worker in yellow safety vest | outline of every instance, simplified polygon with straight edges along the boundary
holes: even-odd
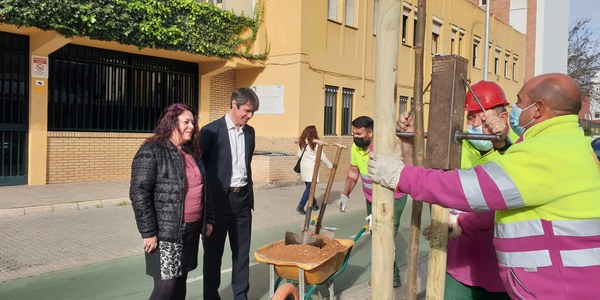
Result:
[[[454,209],[450,211],[450,230],[447,251],[444,299],[451,300],[494,300],[509,299],[499,275],[498,263],[492,242],[493,238],[494,211],[473,213]],[[488,81],[481,81],[474,84],[466,94],[465,109],[467,113],[466,132],[472,134],[494,134],[499,135],[499,140],[495,141],[483,140],[463,140],[461,152],[461,168],[470,168],[493,160],[500,156],[517,139],[508,126],[508,112],[505,107],[509,105],[503,90],[497,83]],[[406,112],[399,119],[396,125],[398,131],[414,131],[413,118]],[[426,226],[423,230],[423,234],[428,240],[431,233],[430,226]],[[413,139],[408,139],[403,142],[411,148],[404,150],[412,152],[412,143]]]
[[[517,95],[517,103],[513,104],[509,117],[511,127],[521,138],[503,154],[490,162],[467,169],[445,171],[407,165],[400,159],[372,152],[367,168],[373,181],[396,191],[411,194],[414,199],[464,211],[495,211],[494,245],[503,284],[512,299],[596,299],[599,292],[597,276],[600,272],[600,171],[597,158],[592,150],[590,140],[579,127],[577,115],[581,107],[581,94],[577,83],[565,74],[552,73],[537,76],[526,82]]]

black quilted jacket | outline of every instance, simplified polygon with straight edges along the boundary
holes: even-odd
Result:
[[[143,238],[158,236],[158,240],[181,243],[182,234],[183,212],[185,195],[184,178],[184,164],[182,156],[178,153],[177,149],[172,143],[148,142],[142,145],[136,154],[132,163],[131,184],[129,193],[139,232]],[[204,230],[205,224],[214,224],[215,220],[213,204],[209,195],[210,191],[207,184],[203,184],[203,213],[202,222]],[[201,160],[196,160],[202,176],[206,179],[206,172]]]

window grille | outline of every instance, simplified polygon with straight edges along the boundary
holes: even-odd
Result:
[[[152,132],[161,112],[171,103],[182,102],[196,107],[198,96],[198,64],[100,49],[76,45],[68,45],[50,55],[50,69],[48,105],[48,131],[106,131],[129,132]]]
[[[342,130],[341,134],[344,136],[352,135],[352,129],[351,125],[352,119],[352,110],[353,98],[355,91],[354,89],[343,88],[342,95]]]
[[[324,117],[324,135],[336,135],[336,111],[337,95],[339,88],[332,86],[325,86],[325,94]]]

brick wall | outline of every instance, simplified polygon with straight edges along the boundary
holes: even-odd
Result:
[[[210,122],[223,116],[230,108],[230,102],[231,94],[234,88],[235,76],[235,70],[229,70],[212,77],[210,81],[210,90],[211,98],[210,102],[209,121],[201,120],[200,127]]]
[[[254,155],[252,162],[253,179],[256,183],[260,182],[267,183],[286,183],[299,181],[299,175],[292,170],[297,160],[296,156],[278,156],[258,155]]]
[[[48,132],[47,167],[47,183],[62,183],[92,181],[122,180],[130,178],[131,162],[140,145],[151,134],[121,133],[70,132]]]
[[[258,136],[256,140],[256,152],[282,152],[291,155],[287,156],[254,155],[252,165],[254,181],[262,181],[270,183],[290,181],[295,181],[299,180],[299,175],[292,170],[298,158],[295,155],[297,152],[296,138],[272,137],[262,137]],[[352,137],[326,137],[322,139],[331,143],[335,142],[347,146],[348,150],[343,150],[340,157],[338,167],[336,172],[335,181],[344,181],[350,162],[350,148],[352,141]],[[324,148],[325,153],[330,161],[334,162],[337,147],[332,145]],[[320,183],[326,184],[331,172],[322,164],[321,168]]]
[[[121,133],[67,132],[48,132],[47,184],[93,181],[126,180],[130,178],[130,169],[132,159],[141,144],[151,134]],[[257,137],[257,152],[265,150],[281,152],[292,154],[287,156],[255,155],[252,162],[253,175],[255,182],[274,183],[282,183],[295,182],[299,181],[299,175],[292,170],[297,160],[295,138],[279,138]],[[350,161],[350,150],[343,150],[336,174],[336,181],[344,181]],[[342,138],[332,137],[324,139],[329,142],[337,142],[349,146],[351,145],[351,138]],[[325,148],[325,152],[330,160],[334,161],[336,148],[331,146]],[[321,170],[321,182],[326,184],[330,170],[323,166]]]

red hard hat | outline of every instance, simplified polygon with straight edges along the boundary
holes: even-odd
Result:
[[[505,95],[501,87],[497,83],[488,81],[479,81],[479,82],[471,86],[471,88],[481,103],[482,106],[487,110],[501,105],[505,106],[510,104],[506,99]],[[466,95],[465,106],[465,110],[470,113],[476,113],[482,111],[481,106],[477,102],[470,91],[467,88]]]

